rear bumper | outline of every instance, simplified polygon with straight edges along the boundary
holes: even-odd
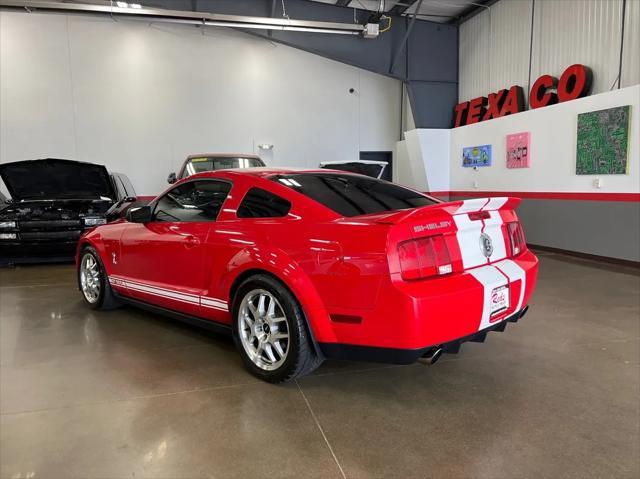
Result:
[[[489,332],[500,332],[504,331],[508,323],[515,323],[527,313],[529,305],[521,310],[496,323],[489,327],[466,336],[441,344],[435,344],[416,349],[409,349],[387,348],[335,343],[318,343],[325,358],[332,359],[399,364],[412,364],[436,348],[442,348],[445,353],[454,354],[458,353],[462,344],[466,342],[484,342]]]
[[[404,350],[418,350],[427,346],[445,344],[466,336],[470,336],[493,326],[516,314],[528,305],[537,280],[538,260],[529,250],[517,256],[468,270],[461,274],[447,275],[426,280],[406,281],[392,276],[388,282],[383,282],[371,309],[329,308],[331,329],[334,335],[315,335],[319,343],[332,343]],[[509,301],[507,309],[493,311],[493,292],[501,290],[508,286]],[[334,320],[339,315],[348,315],[357,319],[350,323]]]

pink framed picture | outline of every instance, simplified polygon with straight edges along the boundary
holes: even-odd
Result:
[[[523,132],[519,133],[507,135],[506,144],[506,156],[507,168],[526,168],[530,167],[530,132]]]

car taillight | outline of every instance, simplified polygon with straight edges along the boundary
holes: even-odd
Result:
[[[447,274],[452,272],[452,266],[448,249],[445,241],[442,235],[422,238],[402,242],[398,246],[399,258],[402,277],[405,280],[414,280],[431,276]]]
[[[524,236],[523,230],[519,222],[511,222],[507,224],[507,229],[509,236],[511,247],[511,251],[513,257],[523,252],[526,248],[526,244]]]

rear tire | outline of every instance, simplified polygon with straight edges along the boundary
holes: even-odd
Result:
[[[84,300],[92,309],[101,310],[107,310],[114,309],[120,306],[120,303],[114,295],[109,283],[105,268],[97,251],[91,246],[84,247],[80,254],[80,261],[77,274],[78,285]]]
[[[247,279],[239,286],[233,299],[232,313],[233,317],[232,331],[235,344],[248,370],[257,377],[268,382],[275,383],[286,382],[310,373],[318,367],[324,360],[315,353],[308,331],[305,317],[301,306],[295,297],[280,281],[266,274],[257,274]]]

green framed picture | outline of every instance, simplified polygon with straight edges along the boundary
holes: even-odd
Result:
[[[627,174],[630,113],[631,107],[629,105],[579,114],[577,124],[577,141],[576,174],[583,175]]]

